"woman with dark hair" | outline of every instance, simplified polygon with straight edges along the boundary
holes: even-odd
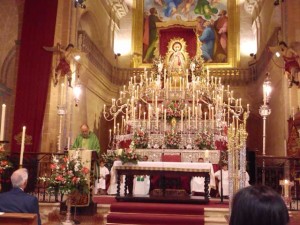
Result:
[[[287,225],[289,222],[289,217],[288,210],[283,200],[279,194],[269,187],[265,186],[249,186],[238,191],[234,197],[232,207],[230,221],[229,225]]]

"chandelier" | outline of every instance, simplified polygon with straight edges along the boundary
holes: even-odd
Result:
[[[185,71],[181,70],[171,72],[164,64],[163,57],[155,59],[152,69],[148,71],[146,69],[138,76],[132,76],[127,86],[124,85],[117,100],[113,98],[110,106],[104,105],[103,116],[108,121],[113,121],[113,132],[110,131],[110,141],[112,149],[117,149],[120,141],[124,140],[131,139],[135,133],[141,130],[147,134],[148,138],[148,144],[147,148],[167,148],[164,137],[170,133],[177,134],[180,136],[180,142],[177,148],[195,149],[199,149],[196,143],[200,135],[204,134],[213,136],[215,140],[219,140],[227,142],[227,130],[230,124],[238,129],[240,122],[243,122],[242,113],[249,114],[249,105],[247,105],[247,111],[243,110],[241,98],[235,98],[233,93],[230,89],[229,85],[225,88],[221,82],[221,78],[210,76],[209,69],[204,67],[203,59],[194,59],[190,61],[189,67]]]

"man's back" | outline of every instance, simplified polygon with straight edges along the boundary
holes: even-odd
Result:
[[[19,188],[14,188],[9,191],[4,193],[0,193],[0,212],[10,212],[31,213],[35,213],[39,216],[38,201],[36,197],[30,195],[25,193]],[[41,224],[40,219],[39,220],[39,224]]]

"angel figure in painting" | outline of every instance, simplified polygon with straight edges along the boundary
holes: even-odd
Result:
[[[76,59],[77,56],[79,51],[75,49],[73,44],[69,44],[65,49],[61,47],[62,46],[58,43],[56,47],[44,47],[45,50],[54,52],[59,54],[58,62],[54,72],[54,86],[56,86],[57,85],[60,78],[61,77],[67,76],[68,83],[69,87],[73,88],[72,87],[71,83],[72,81],[72,77],[71,64],[72,60]]]
[[[299,86],[298,72],[300,71],[300,67],[298,62],[299,58],[299,56],[296,51],[295,51],[291,48],[289,48],[287,44],[285,42],[281,41],[279,44],[279,45],[284,62],[285,73],[286,73],[290,82],[289,88],[290,86],[291,88],[293,84]]]

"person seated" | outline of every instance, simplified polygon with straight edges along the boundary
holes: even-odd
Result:
[[[105,195],[106,193],[106,178],[108,174],[109,176],[109,171],[107,167],[105,167],[105,165],[104,160],[100,160],[99,175],[99,179],[95,181],[95,194],[99,193],[101,195]]]
[[[280,225],[286,225],[290,222],[288,210],[286,205],[281,196],[275,191],[269,187],[265,186],[249,186],[238,191],[233,198],[230,220],[229,225]]]
[[[41,221],[39,212],[39,208],[38,199],[34,196],[28,194],[24,192],[25,187],[26,188],[28,180],[28,172],[26,168],[22,168],[13,172],[11,176],[11,182],[13,187],[10,191],[6,192],[0,194],[0,212],[15,213],[30,213],[37,214],[38,220],[38,225],[41,225]]]
[[[204,182],[205,178],[203,177],[192,177],[190,185],[191,187],[191,194],[194,195],[199,195],[204,196]],[[199,158],[198,161],[198,163],[204,163],[204,159],[203,158]]]

